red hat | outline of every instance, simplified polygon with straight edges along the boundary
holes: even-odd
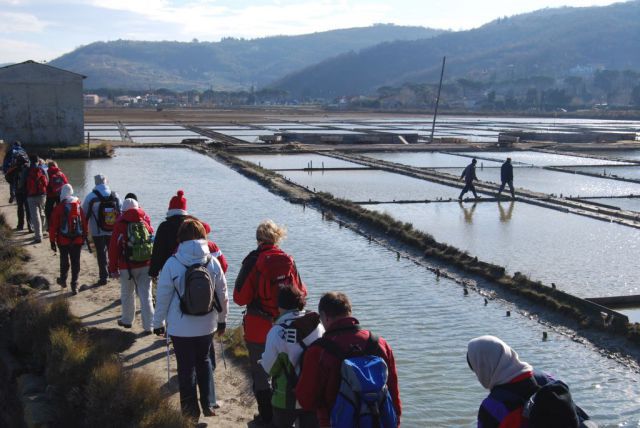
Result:
[[[184,193],[182,189],[177,191],[177,196],[172,197],[170,201],[169,208],[169,210],[175,210],[173,209],[186,211],[187,209],[187,200],[183,197]]]

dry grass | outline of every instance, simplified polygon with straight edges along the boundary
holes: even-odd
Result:
[[[233,329],[226,331],[223,337],[223,342],[225,346],[225,352],[229,355],[235,358],[240,359],[244,359],[248,358],[249,354],[244,341],[244,335],[243,328],[244,327],[240,326]]]

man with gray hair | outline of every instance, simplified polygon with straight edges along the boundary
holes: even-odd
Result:
[[[83,204],[83,210],[86,214],[88,220],[89,228],[96,250],[97,259],[99,270],[99,279],[96,285],[106,285],[108,280],[108,248],[112,232],[115,226],[117,219],[121,212],[122,203],[117,193],[112,191],[108,185],[107,177],[101,174],[99,174],[94,177],[95,186],[92,192],[87,195]]]

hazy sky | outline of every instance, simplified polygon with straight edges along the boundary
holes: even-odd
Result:
[[[188,41],[194,38],[204,41],[216,41],[225,36],[252,38],[282,34],[298,34],[382,23],[392,23],[402,25],[415,25],[458,30],[474,28],[501,16],[508,16],[547,7],[608,5],[616,2],[605,0],[351,0],[0,0],[0,63],[34,60],[50,60],[79,46],[102,40],[128,39],[143,40],[171,40]]]

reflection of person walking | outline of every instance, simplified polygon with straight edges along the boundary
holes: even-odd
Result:
[[[471,191],[476,199],[479,199],[474,186],[473,181],[477,179],[475,167],[476,167],[477,160],[473,157],[472,161],[463,171],[460,178],[465,180],[465,185],[460,194],[458,199],[461,200],[466,192]]]
[[[511,162],[511,158],[507,158],[505,162],[501,165],[501,185],[498,192],[498,198],[504,189],[506,184],[508,183],[512,198],[515,198],[515,194],[513,184],[513,167]]]

